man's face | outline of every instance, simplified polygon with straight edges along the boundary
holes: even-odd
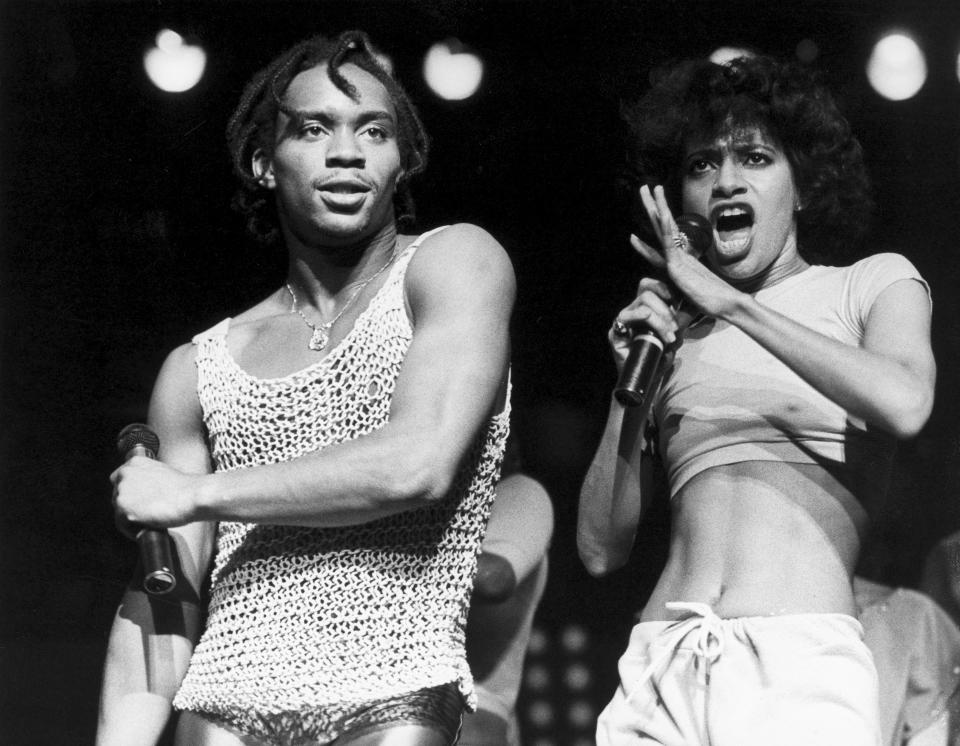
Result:
[[[340,67],[340,71],[356,88],[358,101],[353,100],[334,85],[323,65],[302,72],[293,79],[284,96],[284,104],[300,116],[278,115],[276,140],[272,157],[260,152],[255,155],[255,164],[265,185],[275,191],[278,211],[284,228],[297,240],[307,245],[346,245],[372,236],[393,220],[393,197],[401,169],[396,112],[387,90],[376,78],[351,63]]]

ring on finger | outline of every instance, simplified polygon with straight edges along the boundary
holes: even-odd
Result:
[[[613,326],[613,332],[615,336],[620,337],[626,337],[630,335],[630,329],[618,319],[615,319]]]

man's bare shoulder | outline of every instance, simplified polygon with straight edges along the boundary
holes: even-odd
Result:
[[[192,342],[187,342],[176,347],[168,353],[163,365],[163,371],[167,373],[181,374],[185,372],[193,372],[197,358],[196,345]]]
[[[512,263],[504,247],[485,229],[471,223],[457,223],[427,237],[411,262],[411,273],[416,277],[420,275],[446,277],[450,279],[461,277],[482,281],[482,277],[489,277],[500,283],[509,279],[512,283],[513,273]]]
[[[455,250],[490,252],[504,252],[503,248],[496,238],[483,228],[471,223],[457,223],[448,226],[425,238],[422,244],[423,248],[431,247]]]

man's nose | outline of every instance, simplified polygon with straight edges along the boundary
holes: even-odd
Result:
[[[327,159],[328,165],[351,166],[363,165],[365,158],[354,133],[338,129],[334,131],[327,152]]]

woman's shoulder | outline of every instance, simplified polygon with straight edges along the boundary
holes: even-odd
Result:
[[[854,292],[858,290],[870,294],[876,294],[892,284],[901,280],[916,280],[926,287],[929,295],[929,286],[913,262],[904,255],[896,252],[882,252],[865,257],[846,268],[847,283]]]

